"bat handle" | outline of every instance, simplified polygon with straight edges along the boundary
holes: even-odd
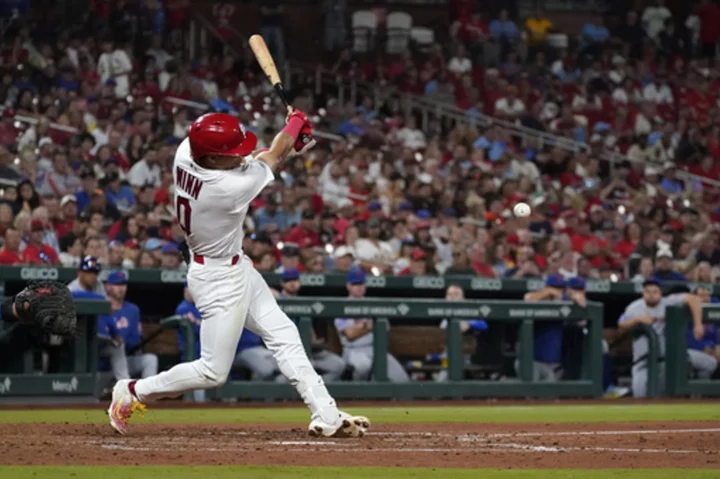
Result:
[[[282,84],[278,83],[274,85],[273,86],[278,96],[286,107],[289,113],[293,111],[293,108],[289,103]]]

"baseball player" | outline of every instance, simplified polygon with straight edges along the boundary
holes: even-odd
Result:
[[[374,339],[373,330],[374,324],[371,319],[357,319],[337,318],[335,323],[343,348],[343,358],[353,369],[353,380],[368,380],[372,370],[374,351],[373,345]],[[347,287],[350,298],[356,299],[365,297],[366,287],[366,276],[364,271],[358,267],[353,267],[348,274]],[[387,353],[387,369],[388,379],[392,382],[408,382],[410,378],[405,370],[395,357]]]
[[[642,323],[651,326],[658,335],[660,350],[659,354],[660,362],[660,389],[664,390],[665,322],[665,312],[666,306],[687,303],[692,315],[692,336],[698,341],[706,334],[702,321],[702,301],[700,297],[694,294],[674,294],[663,297],[659,282],[655,279],[647,279],[643,284],[643,290],[642,297],[632,302],[626,309],[619,319],[618,324],[621,331],[629,331],[638,324]],[[646,336],[638,336],[633,342],[632,391],[634,397],[643,397],[647,396],[648,362],[648,340]],[[693,369],[704,369],[711,366],[703,364],[700,352],[690,349],[687,354]]]
[[[298,392],[312,413],[308,433],[317,436],[363,436],[369,425],[369,419],[341,412],[307,357],[296,326],[280,309],[270,289],[241,248],[244,236],[243,225],[250,203],[274,178],[274,172],[285,158],[303,153],[314,145],[311,125],[304,113],[294,109],[288,114],[285,128],[275,137],[269,149],[254,151],[258,138],[243,127],[236,118],[228,114],[214,113],[203,115],[190,126],[188,137],[177,147],[173,167],[176,217],[185,234],[190,252],[190,262],[187,278],[190,291],[203,320],[200,327],[201,356],[198,360],[180,364],[155,376],[135,381],[126,380],[116,383],[108,412],[111,426],[122,434],[126,433],[133,412],[144,409],[144,402],[166,397],[173,397],[192,390],[213,388],[224,384],[231,369],[239,339],[244,327],[260,336],[273,355],[280,370]]]
[[[324,343],[315,335],[315,331],[312,329],[312,351],[310,359],[315,369],[321,372],[324,381],[329,382],[340,380],[346,368],[346,363],[341,357],[326,349]],[[280,298],[297,297],[301,286],[300,279],[300,272],[296,269],[291,269],[284,272],[281,276],[281,291],[278,296]]]
[[[102,282],[98,281],[98,277],[101,267],[96,257],[90,256],[85,256],[82,260],[80,264],[77,278],[69,283],[68,286],[71,292],[81,291],[92,292],[104,297],[106,296],[106,292]]]
[[[129,379],[134,376],[145,378],[157,374],[158,368],[158,358],[155,354],[143,353],[139,350],[142,339],[142,329],[140,312],[138,306],[125,300],[127,289],[127,275],[121,269],[109,273],[105,283],[107,297],[111,305],[113,324],[110,328],[113,343],[101,350],[101,355],[109,358],[113,374],[117,380]]]
[[[720,369],[718,366],[720,359],[720,345],[718,345],[718,328],[717,324],[711,323],[703,324],[704,328],[704,333],[702,338],[696,339],[691,327],[688,331],[688,353],[691,358],[691,363],[702,366],[695,370],[698,378],[703,379],[716,378],[720,379]],[[720,303],[720,299],[711,295],[711,291],[708,287],[700,286],[695,289],[695,294],[699,296],[702,302],[715,304]],[[692,359],[693,355],[695,358],[694,362]]]
[[[562,376],[562,349],[563,325],[561,321],[543,321],[534,323],[534,342],[533,381],[558,381]],[[540,301],[558,301],[569,300],[565,292],[566,281],[560,274],[547,276],[544,288],[537,291],[525,293],[524,300],[529,302]],[[519,358],[515,363],[516,372],[519,372]]]

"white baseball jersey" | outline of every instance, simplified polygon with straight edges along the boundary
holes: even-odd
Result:
[[[245,163],[240,167],[232,170],[211,170],[200,167],[191,158],[189,140],[185,139],[179,146],[174,157],[173,174],[175,189],[175,209],[179,224],[185,233],[188,245],[192,253],[211,258],[227,258],[241,253],[244,235],[243,225],[250,203],[274,178],[273,171],[265,164],[248,156]]]

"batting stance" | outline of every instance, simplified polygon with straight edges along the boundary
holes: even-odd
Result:
[[[362,436],[369,425],[368,419],[361,416],[353,417],[339,410],[321,378],[314,370],[306,354],[296,327],[280,308],[265,281],[242,250],[244,234],[243,225],[250,203],[274,178],[274,173],[281,161],[312,148],[314,140],[304,142],[312,133],[311,124],[302,112],[295,110],[288,114],[286,126],[274,139],[269,149],[253,152],[258,139],[230,115],[218,113],[203,115],[191,125],[187,138],[179,146],[174,159],[175,214],[185,234],[190,252],[190,262],[187,278],[190,292],[203,319],[200,328],[201,355],[198,360],[180,364],[155,376],[135,381],[119,381],[114,388],[112,401],[108,412],[111,426],[121,433],[126,433],[133,412],[144,409],[144,402],[166,397],[173,397],[192,390],[213,388],[224,384],[231,369],[237,345],[244,326],[259,335],[276,360],[279,368],[298,392],[312,413],[308,434],[327,436]]]
[[[702,322],[702,301],[699,296],[692,294],[674,294],[663,297],[659,282],[654,279],[648,279],[643,284],[642,298],[637,299],[630,304],[619,319],[619,329],[629,331],[638,324],[646,324],[653,328],[659,337],[659,345],[660,375],[658,379],[662,391],[664,387],[665,327],[665,314],[667,306],[687,303],[692,315],[692,335],[697,340],[701,339],[705,332]],[[633,340],[632,392],[634,397],[645,397],[647,393],[648,367],[648,338],[643,335]],[[688,350],[688,358],[693,368],[703,370],[712,366],[703,364],[703,359],[698,351]]]

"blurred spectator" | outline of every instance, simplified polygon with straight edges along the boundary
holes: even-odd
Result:
[[[21,243],[21,236],[19,231],[13,227],[9,227],[5,230],[4,237],[4,243],[2,248],[0,251],[0,265],[12,266],[24,264],[25,260],[20,249]]]
[[[107,185],[105,189],[105,194],[108,202],[116,208],[120,212],[124,214],[129,213],[136,202],[132,188],[121,183],[119,175],[117,172],[110,172],[105,177],[105,181]],[[130,173],[132,174],[132,168]]]
[[[280,68],[284,67],[285,59],[285,41],[282,23],[284,13],[282,2],[274,1],[265,1],[260,9],[261,34],[266,42],[275,61]]]
[[[402,143],[404,147],[412,150],[416,150],[425,148],[427,143],[426,142],[425,134],[417,126],[414,116],[409,116],[406,121],[405,125],[397,131],[396,136]]]
[[[287,218],[282,208],[278,206],[277,201],[271,196],[270,196],[263,207],[258,208],[254,216],[255,222],[255,227],[257,231],[264,231],[267,224],[274,224],[281,230],[285,230],[287,227]]]
[[[52,169],[45,175],[44,180],[40,188],[40,194],[53,194],[59,197],[74,193],[81,188],[80,181],[76,175],[69,168],[66,155],[61,152],[56,152],[53,156]]]
[[[101,83],[114,86],[115,98],[125,98],[130,92],[129,77],[133,70],[133,65],[127,53],[120,44],[116,44],[111,39],[104,39],[100,45],[102,52],[98,61],[97,68]]]
[[[36,219],[31,221],[31,231],[28,242],[23,251],[23,262],[26,263],[40,265],[57,265],[60,263],[58,253],[50,246],[43,242],[46,232],[42,220]]]
[[[160,267],[164,269],[178,269],[181,264],[180,252],[177,246],[171,243],[162,246],[161,253]]]
[[[159,163],[158,153],[155,148],[151,147],[145,151],[144,158],[131,167],[128,173],[128,182],[134,187],[138,187],[148,185],[155,187],[159,187],[161,183],[162,168]]]
[[[610,33],[605,26],[602,15],[596,15],[593,23],[588,23],[584,25],[581,34],[581,53],[592,56],[596,59],[598,59],[610,37]]]
[[[520,32],[516,24],[510,18],[507,10],[504,9],[499,12],[498,18],[492,21],[489,26],[489,31],[492,36],[503,44],[511,45],[519,39]]]
[[[83,249],[81,239],[72,232],[69,232],[60,238],[60,247],[59,260],[63,267],[76,268],[80,265]]]
[[[656,256],[656,268],[652,277],[658,282],[665,281],[687,281],[687,278],[682,274],[673,270],[673,254],[669,249],[665,248],[659,250]]]
[[[717,44],[720,39],[720,8],[712,0],[700,0],[696,13],[700,21],[700,31],[699,36],[700,48],[702,56],[712,62],[715,60],[717,53]]]
[[[449,71],[459,76],[472,72],[472,68],[473,68],[471,60],[467,56],[464,46],[461,44],[459,44],[456,49],[456,53],[450,60],[447,67]]]
[[[353,266],[355,258],[354,254],[351,248],[343,245],[335,249],[333,253],[333,269],[330,273],[337,274],[347,274]]]
[[[536,57],[535,56],[540,52],[544,51],[545,44],[549,33],[553,28],[553,24],[547,17],[542,9],[538,8],[532,16],[528,17],[525,23],[525,29],[528,34],[528,39],[527,41],[531,59]]]
[[[672,14],[664,4],[664,0],[654,0],[652,4],[647,6],[644,10],[642,16],[642,22],[648,37],[653,40],[656,40],[661,31],[665,28],[666,22],[668,20],[672,20]]]
[[[720,266],[720,247],[718,247],[717,239],[710,234],[708,234],[703,237],[700,246],[695,255],[695,262],[700,263],[705,262],[709,263],[712,267],[716,267]]]

